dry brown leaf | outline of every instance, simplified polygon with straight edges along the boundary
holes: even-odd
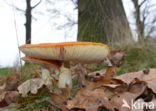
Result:
[[[84,84],[84,87],[87,89],[92,90],[97,89],[103,87],[112,88],[116,88],[120,86],[124,87],[122,86],[126,85],[123,81],[116,79],[110,79],[112,80],[105,79],[101,78],[103,79],[99,79],[94,81],[88,81],[86,80]]]
[[[0,93],[4,91],[6,87],[6,83],[4,83],[4,84],[0,86]]]
[[[19,95],[18,91],[7,91],[5,95],[5,99],[8,104],[10,104],[14,102],[17,102],[18,100]]]
[[[11,91],[16,90],[18,85],[19,79],[19,75],[17,74],[12,74],[14,75],[10,75],[6,77],[5,82],[6,86],[5,87],[5,91]]]
[[[110,66],[106,69],[105,75],[104,73],[104,78],[107,79],[112,79],[116,71],[116,67]]]
[[[71,70],[72,75],[76,75],[78,78],[79,85],[83,85],[85,81],[85,76],[86,76],[88,72],[86,68],[84,68],[86,67],[81,64],[79,63],[77,64],[73,66],[72,66],[70,70]]]
[[[132,85],[128,87],[128,89],[123,92],[119,92],[115,94],[117,95],[112,96],[112,98],[110,98],[109,103],[108,101],[107,107],[112,110],[114,109],[118,109],[120,111],[131,111],[131,102],[134,101],[135,101],[136,98],[144,92],[146,88],[146,84],[143,82],[137,82],[139,83],[130,84]],[[122,107],[122,106],[124,102],[125,100],[126,102],[130,107],[130,108],[124,107]]]
[[[108,57],[111,62],[113,65],[117,65],[117,66],[121,65],[121,61],[126,54],[124,54],[126,53],[120,50],[114,50],[116,51],[111,51],[109,56]]]
[[[102,104],[107,102],[109,97],[113,96],[115,93],[107,88],[104,88],[106,87],[102,85],[105,83],[102,82],[99,84],[95,82],[85,81],[85,87],[81,88],[77,93],[76,96],[73,100],[69,101],[68,102],[67,107],[70,109],[74,108],[74,109],[73,111],[74,111],[76,107],[77,108],[79,108],[76,110],[82,109],[86,109],[88,111],[95,111],[99,108],[100,104],[101,106]]]
[[[68,111],[66,106],[65,105],[70,96],[70,89],[68,88],[61,88],[59,89],[58,89],[53,93],[50,94],[51,102],[51,104],[58,107],[62,109],[62,111]]]
[[[5,100],[5,96],[6,92],[1,92],[0,95],[0,108],[7,106],[8,106],[7,102]]]
[[[136,72],[128,73],[124,74],[120,76],[117,76],[116,78],[121,80],[128,84],[133,81],[133,80],[137,78],[137,79],[141,81],[145,81],[146,82],[148,87],[151,89],[152,89],[153,92],[156,93],[156,83],[155,85],[156,81],[156,69],[147,69],[145,70]]]
[[[76,108],[85,109],[87,111],[97,111],[99,105],[102,105],[103,98],[105,97],[105,94],[104,94],[102,89],[97,89],[91,92],[91,91],[86,89],[82,89],[79,91],[78,92],[76,96],[73,100],[69,101],[68,100],[67,107],[69,109]]]
[[[16,91],[7,91],[3,92],[0,96],[0,107],[5,107],[12,103],[17,102],[19,95],[20,94]]]
[[[17,74],[12,74],[14,75],[9,75],[4,78],[3,79],[3,84],[4,85],[0,86],[0,107],[5,107],[12,103],[16,101],[19,95],[19,94],[16,90],[18,85],[19,79],[19,75]]]
[[[56,104],[60,104],[66,101],[70,96],[70,89],[68,88],[62,88],[55,90],[54,93],[51,93],[51,101],[55,102]]]
[[[39,78],[33,78],[35,79],[31,79],[26,81],[19,86],[17,87],[19,88],[17,88],[20,94],[22,94],[22,97],[26,97],[29,92],[33,94],[35,94],[39,91],[37,90],[40,89],[44,84],[45,86],[45,81],[43,79]]]
[[[100,70],[88,73],[87,76],[90,77],[97,78],[101,77],[105,74],[106,70],[107,69],[102,69]]]
[[[68,100],[67,107],[69,109],[76,108],[85,109],[87,111],[96,111],[98,108],[100,104],[101,106],[104,101],[107,101],[106,94],[105,96],[104,89],[102,88],[95,88],[95,84],[91,82],[87,82],[87,86],[88,87],[82,88],[77,92],[76,96],[73,100],[69,101]],[[113,95],[110,93],[112,92],[108,93],[109,95]]]
[[[87,82],[87,85],[83,88],[82,88],[77,92],[76,97],[72,100],[68,101],[67,108],[71,109],[75,108],[84,109],[87,111],[96,111],[99,109],[97,108],[103,107],[107,109],[112,110],[118,109],[120,111],[130,111],[132,110],[126,107],[122,107],[123,103],[123,99],[124,100],[129,104],[130,104],[132,99],[133,100],[135,101],[136,98],[145,91],[146,87],[146,83],[141,81],[139,82],[134,83],[129,86],[125,85],[127,84],[122,84],[119,86],[115,87],[105,86],[100,86],[102,87],[97,86],[98,84],[99,83],[91,82]]]
[[[109,65],[107,69],[102,69],[98,71],[91,72],[88,74],[86,75],[91,78],[96,78],[94,79],[99,78],[103,78],[104,77],[106,79],[111,79],[114,75],[116,71],[116,67],[110,66]]]
[[[102,79],[95,81],[94,80],[94,85],[95,87],[92,87],[95,88],[96,87],[97,89],[97,87],[101,87],[106,86],[111,88],[115,88],[119,86],[125,85],[126,84],[122,81],[117,79],[111,78],[113,79],[109,79],[105,78],[107,79],[103,78]]]

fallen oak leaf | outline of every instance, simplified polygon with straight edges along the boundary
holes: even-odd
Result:
[[[87,111],[97,111],[98,107],[104,104],[105,103],[109,102],[109,98],[111,98],[114,94],[115,96],[115,94],[114,90],[109,89],[112,87],[107,86],[107,87],[102,85],[104,84],[103,82],[98,86],[96,82],[85,81],[85,87],[81,88],[77,93],[74,99],[73,100],[69,100],[67,104],[67,107],[71,110],[75,110],[75,108],[79,108],[76,110],[83,110],[83,109]],[[116,88],[111,88],[114,89]]]
[[[155,99],[155,95],[151,89],[147,88],[137,99],[142,99],[146,102],[149,102],[153,100],[151,99]]]
[[[87,111],[85,109],[77,108],[73,108],[73,109],[68,110],[70,111]],[[99,111],[99,110],[98,109],[98,111]]]
[[[16,91],[7,91],[3,92],[0,96],[0,107],[5,107],[11,104],[12,103],[14,103],[18,101],[19,93]]]
[[[113,65],[120,66],[121,65],[121,61],[124,57],[126,55],[124,51],[118,50],[114,50],[112,51],[111,51],[108,57],[109,61],[110,60]]]
[[[102,78],[96,81],[94,81],[94,86],[96,87],[100,87],[107,86],[105,87],[115,88],[119,86],[125,85],[126,84],[122,81],[118,79],[113,78],[111,79],[106,79],[108,78],[104,79],[106,78]],[[92,84],[92,86],[93,86],[93,85]]]
[[[17,88],[19,81],[19,75],[17,74],[12,74],[14,75],[9,75],[3,78],[2,81],[3,85],[1,86],[0,87],[0,107],[5,107],[14,102],[16,102],[17,97],[18,99],[19,93],[16,91],[15,91]]]
[[[107,81],[112,79],[116,72],[116,67],[110,66],[109,65],[107,69],[101,69],[103,70],[93,72],[88,74],[88,77],[92,78],[92,81],[96,80],[99,81],[101,79],[107,80]]]
[[[18,91],[7,91],[5,95],[5,99],[8,104],[14,103],[18,101],[19,94]]]
[[[77,108],[81,109],[85,109],[85,111],[97,111],[98,107],[98,105],[102,105],[102,101],[105,96],[105,94],[104,94],[102,89],[95,89],[95,90],[91,92],[91,91],[84,88],[83,88],[79,90],[75,98],[74,99],[67,102],[67,108],[70,109]]]
[[[106,69],[102,69],[97,71],[91,72],[88,74],[87,73],[87,77],[91,78],[95,79],[93,78],[97,79],[95,78],[99,78],[103,77],[106,71]]]
[[[148,87],[151,89],[152,89],[153,92],[156,93],[156,83],[155,85],[156,81],[156,69],[149,69],[149,71],[144,71],[146,70],[136,72],[128,73],[124,74],[120,76],[114,77],[117,79],[121,80],[126,83],[129,84],[135,79],[137,79],[141,81],[145,81],[146,82]]]
[[[142,94],[146,89],[146,85],[145,82],[141,82],[139,83],[135,83],[130,86],[128,90],[127,88],[127,91],[119,93],[118,93],[109,100],[108,104],[104,105],[108,107],[107,108],[112,110],[114,109],[118,109],[120,111],[131,111],[132,109],[131,110],[132,101],[134,102],[138,96]],[[123,106],[124,104],[124,100],[130,107]]]
[[[77,93],[74,99],[67,102],[67,108],[71,109],[76,108],[83,109],[87,111],[96,111],[101,107],[103,107],[111,111],[116,110],[114,109],[121,111],[131,111],[130,109],[126,107],[122,107],[123,103],[123,100],[127,101],[128,104],[130,104],[132,99],[133,100],[134,100],[145,91],[146,87],[146,83],[144,82],[140,82],[131,84],[131,86],[124,84],[122,84],[126,86],[123,87],[122,85],[114,88],[112,87],[106,86],[96,87],[97,83],[93,82],[87,82],[87,85],[83,88],[80,89]],[[134,90],[135,89],[137,90]]]
[[[39,91],[37,90],[40,89],[44,84],[45,86],[45,81],[43,79],[39,78],[33,78],[35,79],[31,79],[26,81],[19,86],[17,87],[19,88],[17,88],[20,94],[22,94],[22,97],[26,97],[29,92],[33,94],[35,94]]]
[[[0,93],[4,91],[6,87],[6,83],[4,83],[4,84],[0,86]]]
[[[104,78],[109,80],[112,79],[116,71],[116,67],[111,66],[107,66],[109,67],[106,69],[105,75],[104,73]]]
[[[132,93],[139,93],[137,92],[141,91],[142,87],[144,87],[144,91],[147,87],[146,88],[147,84],[147,83],[143,81],[140,81],[136,79],[136,80],[133,81],[129,84],[128,91]],[[135,82],[134,83],[134,81],[135,81]]]
[[[65,101],[70,97],[70,88],[60,88],[56,90],[52,93],[51,94],[51,100],[56,102],[57,103],[62,103],[60,102]],[[57,99],[62,99],[61,100],[61,101],[57,101]],[[53,97],[54,97],[54,98],[53,99]],[[55,98],[56,97],[56,100]],[[57,98],[57,97],[58,97],[59,98]]]
[[[105,86],[106,90],[110,90],[108,91],[113,92],[113,94],[117,94],[125,92],[128,90],[128,85],[126,84],[121,84],[123,85],[113,86],[115,87],[108,85],[110,86]]]
[[[114,88],[121,85],[125,84],[122,80],[114,78],[113,79],[113,75],[114,75],[116,71],[116,67],[110,66],[109,66],[103,74],[103,76],[99,76],[98,78],[96,77],[97,78],[92,78],[91,81],[96,82],[93,84],[97,87],[106,86]],[[87,83],[86,80],[85,82]]]
[[[0,107],[3,107],[8,106],[8,105],[4,98],[5,98],[5,96],[6,92],[2,92],[0,96]]]
[[[85,81],[85,76],[86,76],[88,72],[86,67],[82,64],[79,63],[77,64],[73,66],[72,66],[70,70],[71,70],[72,76],[76,75],[77,79],[78,77],[78,82],[79,86],[83,86]]]
[[[57,107],[62,109],[62,111],[67,111],[67,107],[65,106],[68,99],[69,99],[70,95],[70,88],[62,88],[58,89],[53,93],[50,94],[50,100],[51,98],[50,102],[51,104]]]
[[[12,75],[8,75],[5,79],[5,83],[6,85],[4,90],[7,91],[12,91],[16,90],[19,82],[19,75],[18,74],[14,74]]]

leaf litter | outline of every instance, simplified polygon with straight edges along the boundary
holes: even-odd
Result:
[[[72,69],[70,69],[74,80],[78,76],[78,84],[82,84],[77,89],[77,91],[74,97],[71,97],[72,91],[68,86],[65,88],[58,88],[57,84],[58,80],[54,80],[51,75],[46,75],[43,77],[33,78],[26,81],[22,83],[19,80],[19,75],[13,75],[6,77],[0,86],[0,110],[8,107],[12,104],[23,104],[19,103],[20,99],[29,97],[31,95],[35,95],[37,96],[40,92],[43,96],[46,93],[48,97],[48,101],[54,109],[53,110],[57,107],[63,111],[154,111],[156,106],[156,98],[155,100],[156,92],[156,69],[146,69],[141,71],[128,73],[118,76],[113,76],[116,72],[116,67],[110,66],[106,69],[104,69],[97,71],[90,71],[84,66],[79,64],[75,64],[77,65]],[[124,55],[123,52],[118,51],[113,53],[108,58],[112,63],[112,65],[119,66]],[[131,105],[133,101],[135,103],[139,102],[143,103],[142,109],[134,109]],[[150,102],[154,104],[154,109],[150,110],[150,107],[145,107],[146,104],[150,103]],[[45,90],[42,94],[41,91],[43,90]],[[19,105],[18,107],[24,107]],[[45,87],[47,88],[46,91]]]

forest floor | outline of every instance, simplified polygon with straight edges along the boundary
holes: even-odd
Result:
[[[48,97],[45,93],[47,89],[43,87],[37,92],[40,92],[36,95],[28,94],[30,95],[25,98],[20,99],[20,102],[22,102],[22,106],[21,103],[19,106],[15,104],[12,104],[12,100],[9,99],[8,101],[6,100],[4,101],[4,95],[2,96],[3,83],[9,84],[8,90],[10,88],[14,90],[16,88],[17,90],[17,83],[18,85],[29,79],[37,77],[40,72],[39,67],[38,65],[29,64],[22,67],[22,76],[20,73],[20,77],[14,76],[11,75],[19,75],[19,72],[21,71],[17,71],[16,65],[15,67],[7,68],[0,68],[0,94],[1,92],[0,101],[0,106],[2,109],[0,108],[0,111],[47,111],[53,110],[57,111],[61,110],[57,107],[59,105],[52,105],[50,104],[54,104],[49,102],[49,98]],[[155,44],[148,44],[144,46],[136,45],[132,47],[120,49],[125,53],[125,55],[121,62],[120,66],[116,68],[116,70],[115,74],[117,75],[121,75],[127,73],[134,72],[138,71],[152,68],[156,68],[156,48]],[[68,97],[71,99],[75,96],[76,93],[79,89],[79,85],[77,80],[74,80],[73,83],[73,89],[71,90],[72,96]],[[102,65],[94,65],[96,64],[88,66],[93,69],[91,70],[97,71],[102,69],[106,67]],[[50,95],[58,101],[55,102],[62,101],[56,95]],[[15,95],[13,91],[9,96],[13,97],[15,96],[16,98],[16,93]],[[9,81],[10,79],[14,81],[10,83],[8,81],[7,83],[6,80]],[[63,91],[66,93],[68,93],[68,91]],[[76,110],[72,110],[75,111],[79,111],[78,109]],[[7,110],[10,108],[11,108],[11,110]],[[8,93],[5,93],[6,96]],[[64,97],[60,98],[63,99],[64,99]]]

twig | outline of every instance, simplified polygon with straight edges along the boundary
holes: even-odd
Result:
[[[32,10],[33,9],[39,5],[42,1],[43,0],[40,0],[36,5],[32,6]]]

